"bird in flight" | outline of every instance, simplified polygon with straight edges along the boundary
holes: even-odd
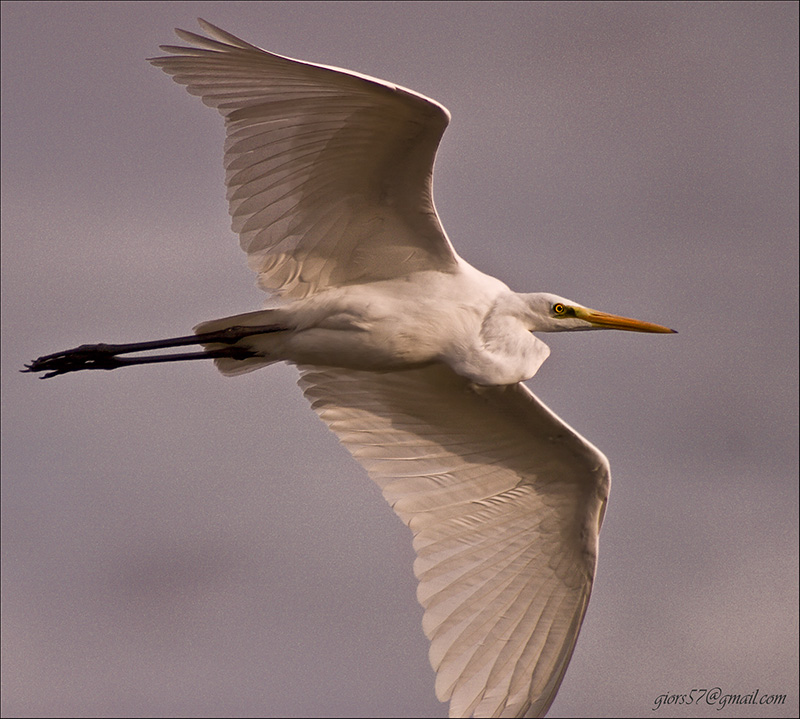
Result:
[[[225,117],[225,180],[234,229],[262,288],[274,296],[270,308],[201,323],[192,335],[139,343],[85,345],[36,359],[22,371],[41,372],[45,378],[75,371],[210,358],[224,375],[239,375],[283,360],[299,367],[299,383],[311,406],[382,489],[383,495],[414,535],[415,571],[438,699],[449,702],[450,717],[544,716],[553,701],[569,663],[587,607],[595,571],[599,535],[611,483],[606,456],[549,410],[522,382],[533,377],[550,352],[535,333],[607,329],[671,334],[667,327],[597,311],[549,293],[518,293],[459,258],[441,225],[433,203],[432,176],[435,153],[451,115],[442,105],[416,92],[358,73],[271,54],[201,20],[205,36],[177,29],[186,46],[161,46],[168,55],[149,60]],[[141,352],[200,344],[198,351],[152,354]]]

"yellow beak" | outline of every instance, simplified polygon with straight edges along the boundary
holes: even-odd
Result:
[[[676,333],[676,331],[661,325],[610,314],[586,308],[574,307],[575,316],[589,322],[595,326],[610,329],[641,332],[656,333]]]

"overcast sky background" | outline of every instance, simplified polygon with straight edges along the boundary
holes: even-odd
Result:
[[[199,321],[259,308],[263,300],[229,226],[221,166],[223,131],[221,118],[144,61],[173,40],[173,26],[196,30],[196,15],[273,52],[382,77],[435,98],[453,113],[436,165],[435,200],[447,232],[464,258],[520,291],[552,291],[586,305],[676,327],[678,336],[614,333],[544,336],[553,353],[530,385],[555,411],[609,455],[613,481],[593,598],[552,716],[796,716],[798,711],[797,514],[797,3],[469,3],[4,2],[2,6],[3,716],[446,716],[435,697],[412,571],[411,537],[365,474],[312,413],[295,384],[296,370],[281,365],[229,380],[204,363],[69,375],[44,382],[16,370],[34,357],[87,342],[137,341],[185,334]],[[787,694],[783,707],[652,707],[658,695],[716,687],[727,693]]]

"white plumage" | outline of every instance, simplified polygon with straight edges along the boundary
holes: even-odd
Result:
[[[151,60],[226,118],[225,167],[232,224],[264,288],[285,297],[301,298],[325,288],[397,277],[398,265],[406,271],[436,269],[452,271],[458,259],[440,224],[432,202],[431,183],[434,155],[450,117],[444,106],[409,90],[344,70],[309,64],[267,53],[204,22],[203,27],[215,41],[178,29],[177,34],[197,49],[161,46],[176,56]]]
[[[546,408],[523,384],[478,388],[441,365],[417,370],[387,373],[301,368],[301,386],[317,412],[380,486],[386,499],[414,533],[415,573],[419,580],[418,599],[425,609],[423,628],[431,641],[430,660],[437,673],[436,690],[439,700],[450,701],[450,716],[540,716],[549,708],[567,667],[588,602],[595,567],[598,535],[610,483],[606,458]]]
[[[170,56],[150,60],[226,117],[225,178],[234,228],[262,287],[278,296],[278,306],[199,324],[196,336],[127,345],[88,345],[37,359],[27,369],[54,375],[82,369],[112,369],[130,364],[213,357],[224,374],[237,375],[282,360],[299,365],[301,386],[312,407],[380,486],[386,499],[414,534],[415,568],[439,699],[450,702],[451,717],[543,716],[553,700],[568,665],[588,603],[596,565],[598,536],[610,487],[608,464],[603,454],[547,409],[521,382],[533,376],[550,351],[532,332],[601,329],[671,332],[668,328],[595,311],[547,293],[519,294],[467,264],[456,253],[441,226],[431,196],[435,152],[450,116],[443,106],[417,93],[367,76],[269,54],[201,20],[208,37],[177,30],[189,47],[163,46]],[[204,353],[121,359],[123,353],[202,343]]]

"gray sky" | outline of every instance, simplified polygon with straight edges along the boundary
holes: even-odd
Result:
[[[553,353],[530,385],[557,413],[608,454],[614,477],[594,592],[578,646],[550,716],[796,716],[798,711],[797,524],[797,7],[795,3],[632,4],[578,3],[2,3],[3,716],[445,716],[435,697],[415,593],[410,535],[363,472],[311,412],[295,385],[295,369],[279,366],[229,380],[204,363],[69,375],[45,382],[16,371],[35,356],[89,342],[137,341],[187,333],[199,321],[259,308],[263,299],[230,230],[222,186],[222,119],[144,60],[201,16],[268,50],[382,77],[431,96],[454,114],[437,161],[435,197],[445,228],[464,259],[521,291],[552,291],[587,305],[676,327],[678,336],[608,333],[544,336]],[[784,706],[672,707],[651,711],[657,696],[719,687],[723,694],[788,694]]]

